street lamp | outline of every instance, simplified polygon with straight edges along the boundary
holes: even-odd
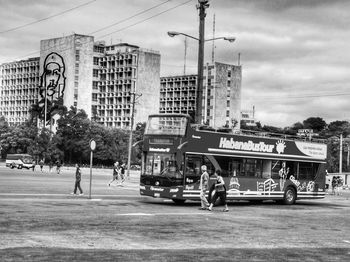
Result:
[[[200,39],[190,35],[183,33],[175,31],[170,31],[166,33],[171,37],[174,37],[180,35],[182,35],[193,39],[199,41],[199,49],[203,49],[202,50],[198,55],[198,79],[197,86],[196,107],[196,111],[195,120],[197,124],[201,124],[202,122],[202,104],[203,82],[203,66],[204,46],[204,42],[212,41],[222,39],[231,43],[232,43],[237,39],[234,37],[217,37],[209,39],[204,39],[201,41]]]
[[[182,35],[196,40],[199,41],[199,39],[190,35],[183,33],[175,31],[168,31],[167,33],[170,37],[179,36],[177,35]],[[231,42],[231,43],[235,41],[237,39],[234,37],[215,37],[217,38],[205,39],[204,42],[217,40],[221,39]]]
[[[199,38],[194,37],[187,34],[174,31],[169,31],[168,34],[171,38],[178,35],[183,35],[196,40],[199,42],[198,55],[198,75],[196,103],[196,109],[195,120],[197,124],[202,124],[202,104],[203,82],[203,70],[204,64],[203,66],[204,54],[204,42],[209,41],[213,41],[219,39],[223,39],[230,42],[234,42],[236,38],[232,37],[219,37],[205,40],[204,37],[205,15],[206,17],[205,9],[209,7],[209,0],[198,0],[197,10],[199,8],[199,16],[200,20],[199,27]]]

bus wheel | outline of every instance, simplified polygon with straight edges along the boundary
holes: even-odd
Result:
[[[288,187],[285,191],[284,196],[283,203],[287,205],[291,205],[295,203],[296,199],[296,192],[294,188],[292,187]]]
[[[182,199],[172,199],[173,202],[178,205],[184,204],[186,200]]]

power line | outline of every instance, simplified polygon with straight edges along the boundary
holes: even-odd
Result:
[[[184,5],[192,1],[193,0],[189,0],[185,2],[168,9],[165,10],[161,12],[147,18],[139,21],[135,23],[120,29],[104,35],[98,37],[101,37],[99,38],[105,37],[110,35],[124,30],[134,26],[138,24],[142,23],[153,18],[163,14],[174,9]]]
[[[129,20],[133,18],[149,11],[167,3],[173,0],[168,0],[159,4],[144,10],[131,16],[124,19],[118,21],[106,26],[99,29],[95,31],[90,33],[90,34],[94,34],[104,30],[106,29],[122,23]]]
[[[126,29],[136,25],[160,15],[179,7],[188,3],[192,1],[193,0],[189,0],[185,2],[171,8],[165,10],[157,14],[140,21],[114,32],[100,36],[100,38],[107,36]],[[39,54],[40,52],[41,51],[36,51],[28,54],[24,55],[20,57],[14,58],[16,59],[14,60],[19,59],[36,54]],[[126,18],[115,23],[113,24],[117,24],[125,21],[130,19],[130,18],[146,12],[146,10],[145,10],[128,18]],[[153,7],[146,9],[149,10],[153,9],[155,8],[172,0],[167,0],[169,1],[166,1]],[[107,26],[95,31],[96,32],[97,32],[101,31],[110,26]],[[63,51],[70,49],[69,48],[66,49],[61,51]],[[93,0],[95,1],[97,0]]]
[[[269,99],[269,101],[273,100],[290,99],[302,99],[313,98],[317,98],[333,96],[346,96],[350,95],[350,93],[346,93],[328,93],[316,95],[314,94],[295,95],[285,96],[266,96],[254,97],[250,97],[249,100],[253,100],[256,101]]]
[[[69,9],[53,15],[43,18],[40,19],[32,22],[21,25],[13,28],[2,31],[0,33],[1,34],[14,31],[31,25],[56,17],[64,14],[74,10],[90,4],[93,2],[97,1],[96,0],[92,0],[92,1],[85,3]]]

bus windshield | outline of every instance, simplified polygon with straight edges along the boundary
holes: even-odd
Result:
[[[185,134],[187,123],[187,119],[186,117],[178,116],[151,116],[148,120],[145,131],[145,134],[148,135],[162,134],[167,135],[177,135],[184,136]]]
[[[145,175],[150,175],[171,178],[181,178],[182,176],[177,167],[177,164],[175,159],[174,154],[164,153],[151,153],[146,156],[146,160]]]

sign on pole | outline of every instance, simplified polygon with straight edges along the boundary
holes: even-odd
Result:
[[[91,199],[91,194],[92,178],[92,172],[93,156],[93,152],[96,148],[96,143],[92,138],[89,142],[90,147],[91,151],[90,156],[90,178],[89,195],[89,199]]]

